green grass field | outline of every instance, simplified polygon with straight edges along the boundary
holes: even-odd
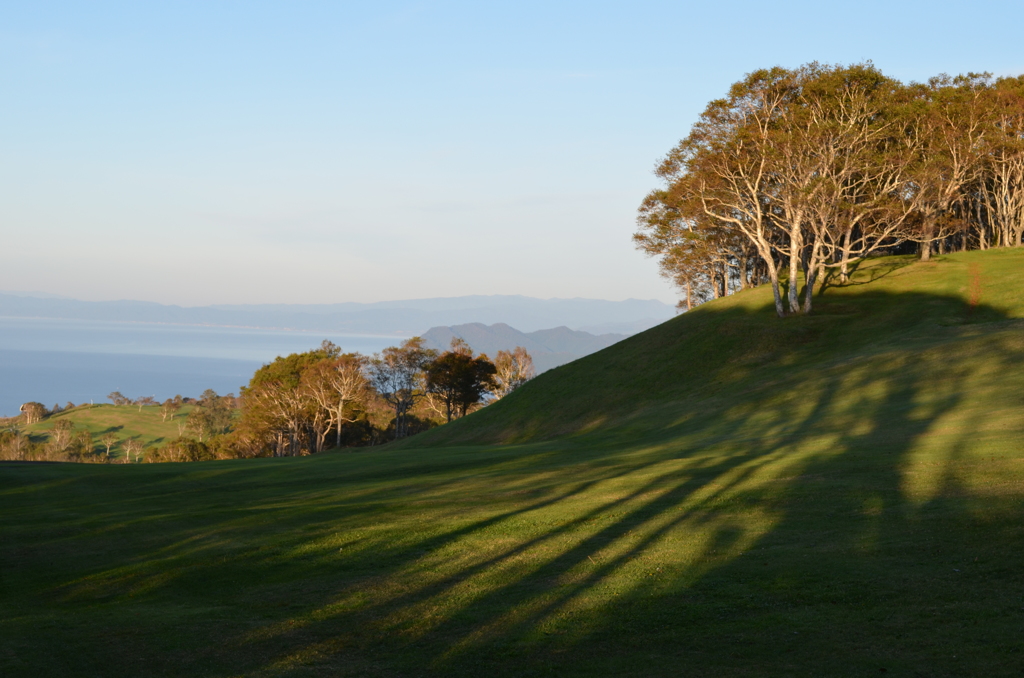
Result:
[[[120,406],[100,404],[96,405],[83,405],[47,418],[40,422],[24,427],[23,431],[35,441],[46,441],[49,437],[48,433],[61,419],[73,421],[75,431],[88,430],[93,436],[95,452],[104,454],[106,449],[99,439],[104,433],[113,432],[122,441],[130,438],[140,441],[144,446],[161,445],[180,436],[179,425],[183,425],[192,405],[186,405],[165,422],[162,417],[159,406],[146,406],[140,407],[132,405]],[[111,449],[111,459],[123,459],[125,453],[120,443]]]
[[[1024,327],[1024,251],[989,251],[947,256],[926,265],[895,257],[864,266],[851,286],[826,290],[814,316],[777,320],[769,307],[770,290],[753,290],[709,304],[587,358],[546,373],[503,402],[397,445],[300,458],[140,465],[0,464],[0,671],[2,676],[596,676],[1010,676],[1024,673]]]

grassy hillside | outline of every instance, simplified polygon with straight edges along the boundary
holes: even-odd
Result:
[[[828,288],[816,304],[815,314],[778,320],[772,309],[770,288],[755,289],[707,304],[601,352],[541,375],[516,395],[470,418],[409,441],[407,445],[522,442],[601,429],[603,437],[612,429],[625,432],[635,426],[644,431],[675,414],[741,402],[786,399],[793,388],[801,391],[807,403],[818,402],[819,368],[844,375],[854,364],[868,366],[884,356],[912,355],[929,347],[956,343],[986,351],[986,341],[974,342],[972,338],[1004,331],[1012,334],[1021,328],[1016,321],[1024,317],[1024,252],[1015,250],[964,253],[923,264],[909,257],[874,260],[863,266],[849,286]]]
[[[925,266],[898,258],[874,262],[847,288],[826,290],[816,317],[775,320],[764,289],[719,301],[539,378],[502,403],[397,446],[295,459],[114,466],[0,464],[0,673],[6,675],[383,676],[452,675],[950,676],[1019,675],[1024,664],[1019,637],[1024,620],[1024,336],[1024,252],[998,251],[951,256]]]
[[[106,450],[99,442],[99,438],[105,433],[114,432],[122,442],[130,438],[138,440],[146,446],[162,444],[179,436],[178,424],[183,424],[192,406],[186,405],[176,413],[173,418],[163,422],[159,406],[119,406],[101,404],[97,405],[83,405],[47,418],[40,422],[24,427],[24,431],[36,441],[48,440],[48,432],[62,419],[73,421],[75,431],[86,429],[92,434],[97,452]],[[124,457],[120,444],[111,450],[111,458]]]

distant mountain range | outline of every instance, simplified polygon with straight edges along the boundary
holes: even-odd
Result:
[[[485,353],[493,359],[499,350],[511,350],[518,346],[526,348],[533,358],[536,371],[540,373],[607,347],[627,337],[629,335],[608,333],[597,336],[583,331],[575,331],[564,326],[531,332],[522,332],[504,323],[499,323],[488,326],[481,323],[469,323],[455,326],[433,327],[422,335],[427,347],[443,351],[449,348],[452,337],[458,337],[464,340],[478,353]]]
[[[136,301],[93,302],[23,293],[0,293],[0,316],[53,318],[104,321],[119,321],[250,327],[358,334],[413,336],[431,327],[451,327],[472,323],[485,325],[504,324],[528,333],[552,327],[601,334],[632,334],[647,329],[673,316],[673,306],[654,300],[541,299],[512,295],[471,296],[364,303],[345,303],[321,305],[225,305],[186,307]]]

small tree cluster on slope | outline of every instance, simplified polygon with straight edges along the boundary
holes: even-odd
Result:
[[[242,416],[229,444],[246,456],[270,453],[276,456],[318,453],[326,448],[329,437],[340,448],[347,430],[361,431],[371,441],[383,441],[386,434],[397,440],[429,426],[459,418],[485,402],[506,395],[532,376],[532,361],[524,349],[499,353],[498,368],[484,355],[476,356],[464,341],[455,339],[450,350],[441,354],[424,347],[419,336],[369,357],[344,352],[327,340],[316,350],[280,358],[258,370],[248,386],[242,389]]]

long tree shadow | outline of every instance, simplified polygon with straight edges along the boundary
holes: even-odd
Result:
[[[167,672],[201,675],[535,675],[726,675],[1005,674],[1014,666],[1024,585],[1013,564],[1022,546],[1019,450],[1009,445],[1021,431],[1000,408],[1024,407],[1020,390],[1024,350],[1019,327],[996,327],[983,337],[970,328],[937,328],[882,345],[857,337],[835,337],[845,348],[837,357],[816,348],[836,327],[809,325],[817,334],[757,353],[760,384],[747,383],[749,354],[729,364],[699,366],[702,389],[680,388],[674,416],[655,406],[619,429],[597,430],[537,446],[427,461],[430,450],[408,450],[419,475],[405,476],[368,462],[335,478],[343,487],[311,495],[307,476],[265,481],[276,489],[273,506],[246,506],[160,536],[125,568],[101,570],[55,589],[64,601],[131,590],[151,605],[167,596],[204,598],[208,604],[252,611],[252,621],[200,626],[212,638],[168,665]],[[959,300],[921,295],[912,305],[942,304],[943,313],[968,313]],[[270,529],[282,535],[272,553],[254,547]],[[255,599],[232,581],[258,582]],[[794,361],[814,364],[793,382]],[[788,337],[807,337],[806,328],[788,325]],[[167,493],[180,481],[167,474]]]
[[[793,662],[838,674],[858,673],[879,662],[905,667],[930,659],[927,653],[904,657],[893,643],[865,648],[847,645],[844,640],[878,622],[870,617],[876,607],[891,615],[890,597],[899,597],[918,568],[928,572],[936,564],[906,545],[950,540],[940,533],[919,535],[928,504],[916,507],[908,492],[906,467],[939,422],[962,406],[973,372],[953,359],[959,348],[940,348],[926,366],[916,365],[901,354],[852,372],[847,365],[822,379],[811,393],[775,403],[764,443],[749,435],[711,464],[662,472],[629,493],[580,512],[555,527],[414,590],[347,612],[325,611],[308,634],[311,657],[335,656],[345,627],[373,628],[385,646],[415,645],[418,667],[445,673],[500,672],[507,664],[510,648],[527,648],[533,667],[556,666],[567,673],[605,673],[633,646],[622,639],[650,632],[678,612],[678,596],[716,598],[718,587],[736,570],[755,583],[736,612],[751,620],[751,646],[739,653],[740,659],[784,647]],[[556,616],[679,529],[696,532],[712,525],[707,545],[688,563],[676,562],[654,582],[630,585],[628,596],[606,602],[581,620],[577,613],[567,639],[550,639],[537,631],[557,621]],[[489,576],[544,543],[553,542],[599,515],[612,512],[617,519],[561,548],[541,553],[446,616],[423,622],[426,607],[446,607],[441,600],[475,577]],[[737,408],[688,427],[686,435],[697,442],[722,437],[723,429],[742,434],[750,426],[766,431],[764,410]],[[682,647],[722,666],[722,651],[705,624],[688,629],[688,641],[661,655],[667,673]],[[715,509],[724,498],[750,506],[770,506],[780,516],[761,532]],[[1008,342],[994,371],[1020,369],[1021,346]],[[954,432],[944,446],[962,450],[976,433],[970,427]],[[957,488],[947,467],[937,496],[946,503]],[[762,570],[740,554],[771,552],[771,570]],[[667,460],[663,449],[629,472],[647,472]],[[816,637],[813,650],[787,636],[791,627]],[[791,581],[776,592],[762,590],[782,570]],[[928,605],[938,604],[932,586],[917,586],[917,592]],[[932,649],[942,644],[926,642],[930,627],[917,628],[916,642]],[[586,656],[572,655],[568,665],[559,655],[586,646]],[[855,608],[849,617],[837,620],[835,605]],[[758,673],[740,661],[728,667],[731,672]],[[289,671],[289,656],[271,665],[272,671]],[[686,458],[698,449],[672,450],[672,459]],[[810,441],[825,445],[808,453],[799,448]],[[728,615],[732,635],[738,632],[736,615]],[[735,605],[735,583],[723,605]],[[823,626],[810,625],[817,614],[829,622]],[[628,541],[615,554],[608,547]],[[949,467],[951,459],[929,462]],[[721,631],[721,614],[711,626]],[[865,580],[876,588],[864,592]]]

